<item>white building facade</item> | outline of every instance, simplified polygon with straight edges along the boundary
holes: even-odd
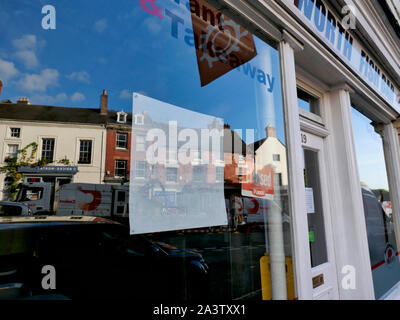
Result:
[[[29,168],[29,164],[20,167],[19,170],[23,176],[23,182],[29,182],[34,181],[38,182],[49,181],[57,185],[69,182],[98,184],[103,183],[104,177],[105,152],[106,144],[106,132],[104,124],[89,124],[72,122],[35,120],[35,121],[4,119],[0,119],[0,136],[1,166],[7,165],[4,159],[17,156],[20,161],[23,155],[19,151],[33,143],[37,143],[37,149],[29,163],[33,163],[45,158],[49,163],[41,168]],[[2,194],[2,198],[7,198],[6,190],[7,186],[6,173],[2,173],[0,177]],[[33,146],[26,148],[26,159],[31,158]],[[29,105],[16,105],[22,108],[36,108],[39,106]],[[0,105],[0,107],[6,108],[11,106]],[[45,107],[56,109],[58,107]]]

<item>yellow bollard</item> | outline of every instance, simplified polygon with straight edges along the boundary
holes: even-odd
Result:
[[[262,300],[272,300],[271,274],[270,269],[270,259],[269,254],[266,253],[263,257],[260,258],[260,268],[262,291]],[[286,271],[286,276],[287,294],[288,300],[295,300],[294,280],[292,259],[290,255],[286,255],[285,261]]]
[[[272,289],[271,284],[270,263],[270,259],[268,254],[265,254],[260,260],[260,271],[261,275],[262,293],[262,300],[272,300]]]

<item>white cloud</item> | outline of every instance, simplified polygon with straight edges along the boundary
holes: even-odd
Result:
[[[49,105],[53,105],[62,102],[66,101],[67,99],[68,98],[66,93],[60,93],[55,96],[46,95],[42,95],[36,94],[30,97],[30,103],[32,104]]]
[[[26,34],[20,38],[12,41],[13,45],[16,50],[16,52],[14,55],[16,59],[24,64],[26,68],[31,69],[36,67],[40,64],[36,55],[36,51],[39,47],[44,45],[44,40],[39,43],[35,35],[30,34]]]
[[[12,42],[14,47],[19,50],[31,50],[36,49],[37,45],[37,40],[35,35],[28,34],[23,36],[19,39],[13,40],[13,42]]]
[[[97,21],[96,21],[94,25],[95,30],[100,33],[102,33],[107,27],[108,26],[107,21],[106,19],[101,19]]]
[[[71,96],[71,101],[76,102],[80,102],[85,100],[86,99],[84,95],[82,93],[76,92]]]
[[[25,74],[18,82],[18,84],[23,90],[45,92],[48,86],[57,86],[58,82],[59,72],[54,69],[43,69],[40,74]]]
[[[19,74],[19,71],[15,68],[14,63],[4,60],[0,58],[0,80],[5,81],[6,81]]]
[[[78,72],[74,72],[69,75],[67,75],[67,78],[71,80],[74,80],[85,83],[90,83],[90,75],[85,71],[80,71]]]
[[[121,91],[120,96],[121,99],[131,99],[132,97],[132,92],[126,89],[125,89]]]
[[[20,50],[22,51],[17,51],[15,54],[16,59],[17,59],[23,63],[24,63],[25,67],[29,69],[31,69],[37,67],[39,64],[39,62],[36,56],[35,52],[27,50]]]

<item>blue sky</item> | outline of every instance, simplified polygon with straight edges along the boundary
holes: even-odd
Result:
[[[277,136],[284,142],[284,137],[278,52],[256,38],[258,56],[250,61],[252,67],[259,68],[274,78],[274,89],[272,93],[267,92],[262,85],[244,73],[234,70],[201,89],[198,72],[195,49],[184,41],[185,29],[191,29],[191,18],[186,6],[187,0],[158,0],[157,5],[178,15],[184,20],[184,26],[179,26],[177,37],[171,36],[171,18],[161,19],[144,11],[136,0],[122,0],[112,2],[101,0],[95,1],[59,0],[55,1],[27,0],[1,0],[0,5],[0,26],[4,31],[0,40],[0,78],[4,84],[1,99],[10,99],[14,102],[20,97],[29,97],[32,104],[98,108],[101,91],[106,88],[109,95],[109,108],[132,112],[132,92],[139,92],[164,102],[222,118],[236,129],[254,128],[259,130],[259,138],[265,137],[263,127],[269,124],[277,126]],[[42,17],[42,7],[49,4],[56,8],[56,30],[44,30],[41,25]],[[270,59],[270,64],[265,65],[264,59]]]
[[[374,128],[371,124],[372,121],[353,108],[352,109],[352,119],[354,130],[353,129],[355,142],[357,159],[360,177],[360,180],[372,189],[384,189],[389,190],[382,140],[379,134],[375,132]]]

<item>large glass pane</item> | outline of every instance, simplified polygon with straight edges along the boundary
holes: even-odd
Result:
[[[311,262],[312,267],[316,267],[327,262],[328,262],[327,253],[325,234],[324,217],[322,202],[321,184],[319,170],[319,155],[316,151],[304,149],[303,153],[304,169],[304,174],[306,190],[306,198],[309,233],[309,239]]]
[[[27,5],[22,1],[5,1],[0,4],[0,11],[21,15],[6,22],[9,33],[0,39],[1,48],[11,48],[0,50],[0,66],[14,66],[16,72],[7,74],[1,96],[12,101],[0,103],[0,119],[14,120],[21,128],[21,145],[27,157],[17,168],[18,200],[26,199],[36,215],[72,216],[75,223],[82,216],[104,217],[121,223],[125,229],[104,233],[100,227],[85,233],[96,220],[81,226],[76,239],[72,236],[56,241],[63,233],[46,230],[43,237],[51,234],[47,247],[60,243],[69,258],[64,261],[61,252],[53,260],[51,250],[39,250],[44,241],[37,241],[38,258],[54,265],[68,290],[60,294],[81,296],[71,278],[82,254],[73,250],[78,243],[85,243],[85,251],[98,244],[86,260],[91,267],[95,260],[97,280],[95,296],[109,297],[121,292],[153,300],[156,293],[165,299],[172,297],[182,300],[193,298],[254,300],[295,298],[291,238],[285,129],[282,101],[279,51],[254,35],[229,16],[218,11],[204,0],[119,1],[115,3],[99,0],[96,4],[76,1],[57,3],[57,30],[42,28],[35,19],[43,7],[35,3]],[[76,234],[68,230],[71,219],[62,227],[66,235]],[[29,196],[32,190],[42,190],[40,197]],[[91,289],[81,282],[79,288],[89,293]],[[26,51],[38,60],[26,61]],[[35,141],[41,142],[37,156]],[[139,278],[140,285],[129,288]],[[59,186],[61,180],[72,181]],[[116,274],[119,281],[111,281]],[[49,162],[40,162],[39,156]]]
[[[391,203],[382,141],[382,137],[376,132],[372,124],[371,120],[353,108],[352,111],[352,116],[356,149],[361,182],[363,201],[372,271],[375,293],[376,298],[380,298],[400,280],[400,265],[398,257],[398,252],[391,209]]]

